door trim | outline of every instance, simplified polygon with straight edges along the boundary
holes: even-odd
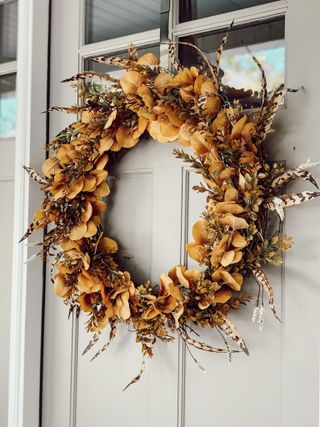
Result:
[[[17,62],[17,130],[16,137],[14,207],[13,218],[14,224],[12,270],[11,326],[10,347],[9,397],[8,414],[8,427],[34,427],[39,425],[39,404],[41,368],[42,291],[42,263],[40,259],[27,264],[27,260],[35,248],[28,248],[25,243],[19,244],[19,240],[32,220],[33,211],[41,206],[39,186],[30,181],[22,166],[27,164],[39,170],[46,153],[43,149],[46,138],[46,116],[40,113],[47,109],[47,64],[48,42],[49,0],[25,0],[18,3],[18,39]],[[31,240],[42,240],[40,233]]]

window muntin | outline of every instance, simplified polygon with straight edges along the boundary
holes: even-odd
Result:
[[[15,91],[16,81],[16,76],[17,75],[13,74],[8,75],[0,76],[0,139],[13,138],[15,137],[16,123],[16,95]]]
[[[277,0],[179,0],[179,22],[186,22],[197,19],[221,14],[231,12],[238,10],[252,7],[261,5],[267,3]]]
[[[17,1],[7,1],[9,2],[0,3],[0,63],[10,62],[16,60],[17,33]]]
[[[88,44],[119,37],[159,28],[160,24],[160,6],[161,0],[86,0],[85,15],[85,44]]]

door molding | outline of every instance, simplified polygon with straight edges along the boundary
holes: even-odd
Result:
[[[44,147],[46,138],[46,116],[40,113],[47,109],[47,67],[49,8],[50,0],[25,0],[18,3],[18,39],[17,62],[17,124],[15,166],[15,187],[13,220],[14,224],[12,270],[11,330],[10,345],[9,402],[8,413],[8,427],[34,427],[39,425],[41,362],[42,294],[43,290],[42,271],[43,266],[40,259],[27,264],[26,261],[35,248],[28,248],[25,243],[19,244],[19,240],[32,220],[33,211],[40,206],[40,193],[37,185],[31,182],[21,165],[29,165],[38,169],[45,157]],[[41,240],[40,233],[31,240]]]
[[[194,171],[188,166],[181,166],[181,186],[182,184],[181,193],[181,217],[180,221],[181,225],[180,236],[180,264],[187,266],[188,256],[185,248],[188,241],[189,221],[189,210],[190,188],[190,174]],[[185,401],[186,383],[185,385],[186,377],[186,343],[178,336],[178,368],[177,391],[177,427],[185,427]]]

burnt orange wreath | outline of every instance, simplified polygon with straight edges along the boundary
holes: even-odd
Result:
[[[136,49],[130,45],[127,58],[96,58],[100,63],[117,65],[125,69],[125,74],[118,80],[104,73],[84,72],[70,79],[81,95],[79,104],[68,108],[56,107],[52,109],[78,114],[79,119],[58,134],[48,145],[50,155],[42,167],[43,177],[30,168],[25,168],[41,186],[44,193],[42,208],[35,213],[33,221],[23,239],[27,238],[33,230],[51,225],[44,237],[41,255],[45,257],[56,251],[54,283],[55,291],[72,310],[76,308],[88,314],[87,330],[95,333],[85,352],[92,347],[105,327],[110,326],[110,339],[98,353],[105,349],[115,335],[118,323],[126,323],[136,332],[136,341],[142,345],[143,358],[152,356],[153,345],[158,340],[170,342],[175,332],[189,345],[207,351],[230,354],[235,351],[228,346],[218,348],[207,345],[191,337],[191,325],[215,328],[223,335],[235,341],[241,350],[248,354],[244,340],[228,317],[229,311],[248,301],[249,297],[243,292],[246,277],[253,274],[260,289],[267,294],[271,310],[275,313],[273,291],[262,268],[265,263],[281,264],[283,252],[291,246],[291,238],[281,234],[279,229],[274,235],[269,227],[272,211],[278,212],[281,224],[283,220],[283,209],[319,196],[320,192],[309,192],[281,195],[283,187],[290,180],[299,177],[316,183],[306,168],[315,164],[302,165],[296,169],[286,170],[283,165],[267,163],[264,154],[264,145],[275,115],[287,90],[282,85],[272,93],[268,93],[263,69],[257,60],[253,57],[262,75],[262,87],[258,108],[244,112],[241,102],[230,97],[230,90],[221,83],[220,62],[221,53],[226,40],[226,36],[217,50],[215,65],[210,64],[204,53],[202,71],[194,67],[182,68],[171,44],[169,50],[173,71],[161,69],[158,58],[151,52],[138,58]],[[101,217],[107,206],[104,200],[110,191],[107,181],[110,158],[135,146],[146,133],[159,143],[177,142],[184,147],[190,147],[194,153],[190,155],[181,150],[173,150],[176,156],[189,163],[194,170],[202,176],[202,183],[194,189],[207,195],[204,215],[193,227],[193,241],[187,244],[186,251],[202,268],[198,269],[177,265],[161,275],[158,284],[134,283],[128,271],[121,271],[117,261],[118,244],[113,238],[105,235],[101,225]],[[254,317],[261,327],[263,320],[263,292],[259,291]],[[137,382],[143,370],[143,366],[140,373],[131,383]]]

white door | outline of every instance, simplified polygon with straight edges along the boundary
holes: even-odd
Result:
[[[286,427],[319,427],[319,397],[318,308],[320,293],[317,270],[320,259],[319,243],[320,233],[317,223],[319,204],[314,202],[286,213],[286,231],[294,236],[295,246],[288,255],[282,268],[271,268],[268,273],[275,290],[277,304],[282,323],[277,322],[270,313],[266,313],[265,326],[262,333],[250,322],[254,303],[234,314],[234,318],[251,352],[249,358],[242,354],[234,357],[231,365],[225,356],[193,351],[194,356],[206,368],[206,375],[201,372],[179,340],[170,345],[159,345],[140,382],[123,393],[122,389],[137,373],[140,367],[140,350],[130,333],[124,327],[114,343],[91,364],[90,355],[80,356],[89,339],[84,329],[85,315],[67,321],[67,309],[56,297],[48,279],[45,317],[42,426],[46,427],[98,425],[156,427],[212,427]],[[269,74],[271,87],[284,77],[288,87],[305,87],[297,94],[288,96],[277,122],[278,134],[269,140],[270,160],[287,160],[289,165],[296,166],[308,158],[320,160],[318,116],[320,87],[317,70],[320,61],[315,54],[320,33],[316,17],[320,10],[316,0],[309,0],[307,6],[298,0],[280,1],[244,1],[239,3],[218,0],[190,2],[181,0],[172,3],[169,30],[173,39],[192,40],[211,56],[231,20],[235,18],[235,30],[231,33],[229,48],[225,53],[225,77],[230,84],[256,84],[259,78],[254,69],[245,74],[234,71],[249,64],[240,43],[242,39],[261,57]],[[114,172],[116,178],[106,226],[120,243],[123,261],[136,277],[156,282],[159,274],[177,263],[187,261],[183,247],[190,236],[190,227],[203,210],[204,200],[192,190],[198,177],[171,155],[174,144],[157,144],[151,140],[145,140],[124,156]],[[89,58],[102,54],[112,55],[124,51],[131,40],[141,48],[159,48],[160,1],[129,1],[89,0],[85,2],[56,0],[52,4],[51,105],[70,105],[77,97],[61,80],[93,65]],[[71,118],[54,112],[49,123],[52,136],[64,127]],[[207,343],[217,343],[219,339],[212,331],[201,331]],[[196,59],[184,48],[181,59],[187,65]],[[256,295],[254,284],[247,283],[248,294]],[[301,188],[298,182],[291,187],[292,192]],[[105,335],[96,348],[104,344]]]

